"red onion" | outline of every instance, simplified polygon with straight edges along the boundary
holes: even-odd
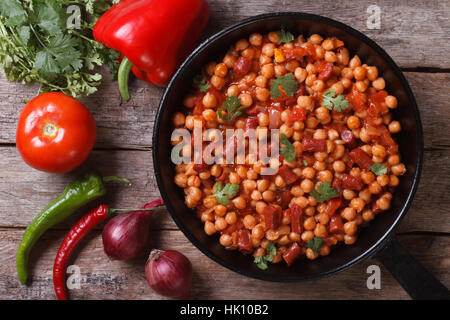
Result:
[[[162,251],[154,248],[151,252],[145,268],[147,282],[151,288],[161,295],[168,297],[180,299],[189,299],[189,292],[193,274],[191,262],[182,254],[177,251],[171,250]]]
[[[140,255],[144,250],[148,244],[150,221],[153,211],[135,211],[133,212],[124,212],[111,219],[104,228],[102,234],[103,244],[105,253],[111,258],[121,260],[131,259]],[[162,199],[158,199],[143,206],[143,208],[152,208],[163,205]]]

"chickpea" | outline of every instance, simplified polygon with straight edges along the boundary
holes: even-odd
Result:
[[[237,216],[236,212],[232,211],[233,212],[228,212],[225,217],[226,222],[230,225],[231,225],[237,222]]]
[[[301,83],[301,82],[305,81],[306,78],[308,74],[308,72],[304,69],[300,67],[299,67],[295,69],[294,74],[296,79]]]
[[[270,190],[265,190],[267,191],[262,192],[262,196],[264,201],[269,202],[271,202],[275,200],[275,194],[274,192]]]
[[[346,235],[348,234],[344,235],[344,242],[346,245],[350,245],[355,243],[357,239],[357,237],[356,236]]]
[[[255,93],[255,97],[256,95],[257,100],[262,101],[264,101],[263,102],[268,100],[270,96],[270,91],[266,88],[256,88]]]
[[[381,196],[376,202],[376,204],[378,207],[379,208],[384,211],[384,210],[388,210],[390,207],[390,201],[387,197]]]
[[[272,57],[274,55],[275,45],[272,43],[268,43],[264,45],[263,45],[261,53],[262,52],[265,56]],[[268,77],[266,78],[270,78],[272,77]]]
[[[217,231],[215,227],[215,225],[214,223],[210,221],[206,221],[204,225],[204,230],[207,235],[211,235],[215,233]]]
[[[381,77],[378,78],[372,82],[372,86],[377,90],[383,90],[385,87],[385,80]]]
[[[338,57],[336,56],[335,52],[331,51],[326,51],[325,54],[324,58],[326,62],[330,63],[334,63],[338,61]]]
[[[227,92],[227,96],[230,96],[235,95],[233,96],[238,96],[238,95],[240,91],[238,87],[239,86],[234,85],[232,85],[228,87]]]
[[[224,230],[228,225],[225,219],[221,217],[220,217],[215,220],[215,229],[218,231]]]
[[[349,52],[347,48],[342,48],[337,52],[338,63],[345,66],[348,65],[349,61]]]
[[[392,121],[388,126],[389,131],[392,133],[397,133],[401,131],[401,125],[399,121]]]
[[[369,203],[371,199],[371,194],[370,189],[366,188],[367,189],[364,189],[360,191],[358,196],[367,203]]]
[[[355,84],[356,89],[361,92],[365,92],[367,90],[368,86],[365,82],[361,81],[357,81]]]
[[[388,164],[391,166],[398,164],[400,161],[400,157],[397,155],[392,155],[390,156],[389,156],[388,160]]]
[[[304,179],[301,183],[300,186],[304,193],[308,193],[311,192],[311,191],[314,186],[314,184],[312,180],[308,179]]]
[[[328,234],[326,226],[322,224],[316,224],[316,226],[314,230],[314,235],[318,237],[323,238],[327,236]]]
[[[179,173],[174,177],[174,181],[179,187],[186,188],[187,186],[188,177],[183,173]]]
[[[213,86],[219,90],[220,90],[224,87],[225,83],[225,79],[221,77],[219,77],[215,75],[213,75],[210,81]]]
[[[276,64],[274,68],[275,72],[275,76],[278,77],[285,75],[287,71],[284,65],[280,65]]]
[[[318,253],[320,254],[318,255],[325,256],[329,255],[331,250],[330,247],[324,244],[319,248]]]
[[[353,69],[357,68],[357,67],[361,66],[361,62],[360,58],[356,55],[350,60],[349,65],[349,67]]]
[[[313,82],[312,89],[317,92],[319,92],[323,90],[325,86],[325,85],[324,81],[318,79]]]
[[[386,155],[386,150],[384,146],[377,144],[372,146],[372,152],[373,156],[384,158]]]
[[[313,250],[309,248],[307,248],[305,254],[308,259],[312,260],[316,259],[319,255],[319,253],[314,254]]]
[[[254,228],[257,222],[254,216],[249,214],[245,216],[243,220],[243,225],[244,223],[245,228],[250,229]]]
[[[344,86],[342,82],[337,82],[335,83],[330,87],[334,90],[334,91],[336,95],[342,94],[344,91]]]
[[[256,204],[255,208],[258,214],[263,214],[264,210],[264,208],[268,205],[263,201],[257,201]]]
[[[331,182],[333,178],[333,174],[328,170],[323,170],[325,171],[320,171],[318,174],[318,180],[322,182]]]
[[[380,186],[383,187],[387,185],[388,185],[389,181],[389,177],[387,175],[383,175],[381,176],[377,176],[377,181]]]
[[[373,81],[377,79],[378,77],[378,71],[377,67],[371,66],[372,67],[367,67],[367,78],[371,81]]]
[[[366,222],[368,222],[374,219],[374,215],[375,216],[372,210],[368,209],[367,209],[362,212],[362,219]]]
[[[262,34],[254,33],[250,35],[249,40],[250,44],[254,46],[261,46],[263,38]]]
[[[187,184],[188,186],[193,187],[199,187],[201,182],[200,183],[200,178],[197,176],[190,176],[188,179]]]
[[[316,223],[314,217],[310,217],[306,219],[305,220],[303,225],[305,229],[306,230],[314,230],[316,226]]]
[[[356,116],[349,116],[347,120],[347,125],[349,129],[358,129],[360,126],[360,119]]]
[[[366,68],[362,67],[357,67],[353,70],[353,74],[356,80],[361,81],[365,79],[366,77]]]
[[[336,160],[338,161],[334,161],[332,167],[333,165],[333,170],[336,172],[341,173],[339,172],[344,172],[346,168],[346,166],[344,162],[340,160]]]
[[[354,236],[356,234],[357,230],[357,225],[355,221],[349,221],[344,224],[344,231],[346,235]]]
[[[221,217],[225,215],[227,211],[227,210],[226,206],[222,205],[223,204],[219,204],[214,206],[214,210],[217,215]],[[214,199],[216,198],[210,197]]]
[[[268,79],[270,79],[274,77],[275,73],[275,69],[273,64],[271,63],[267,64],[266,64],[261,67],[261,75],[262,75]]]
[[[280,188],[284,187],[286,184],[282,177],[279,175],[278,174],[275,178],[275,186],[279,187]]]
[[[370,184],[375,180],[375,177],[373,173],[369,171],[363,171],[360,176],[362,180],[364,183],[369,185]]]
[[[352,79],[354,75],[353,76],[353,71],[350,67],[346,67],[341,70],[341,77],[342,75],[343,79],[347,79],[351,80]],[[344,88],[345,86],[343,82]]]
[[[241,210],[246,208],[246,201],[243,197],[239,196],[232,200],[233,205],[238,209]]]
[[[260,75],[256,77],[255,81],[255,85],[261,88],[265,88],[267,84],[268,79],[264,76],[262,75]]]
[[[308,42],[309,42],[316,45],[320,45],[323,39],[320,35],[316,34],[314,34],[309,37]]]
[[[223,61],[227,68],[232,68],[234,65],[236,61],[236,57],[228,53],[227,53],[224,58]]]
[[[399,184],[399,178],[397,176],[393,175],[392,175],[388,178],[390,178],[389,186],[394,187],[398,186]]]
[[[235,45],[235,50],[237,51],[241,51],[247,48],[248,48],[249,44],[247,40],[243,39],[241,39],[237,41]]]
[[[359,198],[353,198],[350,203],[350,207],[354,208],[357,212],[361,212],[365,205],[365,201],[363,199]]]
[[[242,93],[239,97],[241,100],[241,105],[248,107],[252,105],[253,101],[252,96],[250,94],[246,93]]]
[[[226,234],[223,234],[221,235],[219,240],[221,245],[225,247],[228,247],[232,245],[232,237],[230,235]]]
[[[354,220],[356,216],[356,210],[352,207],[346,207],[341,213],[341,217],[347,220],[348,221]]]
[[[400,163],[399,164],[392,166],[391,169],[392,173],[397,176],[402,175],[406,172],[406,168],[404,164]]]
[[[268,36],[269,41],[273,42],[271,43],[279,44],[280,42],[278,35],[278,33],[276,32],[269,32],[267,36]]]
[[[302,239],[301,238],[300,234],[293,232],[292,231],[289,235],[289,239],[293,242],[298,242]]]

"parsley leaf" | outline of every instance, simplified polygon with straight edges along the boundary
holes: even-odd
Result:
[[[286,161],[291,162],[295,160],[295,154],[294,147],[289,141],[285,135],[285,134],[282,133],[280,136],[280,142],[286,147],[281,147],[280,150],[286,160]]]
[[[199,88],[200,92],[204,92],[208,90],[210,87],[210,85],[206,80],[203,75],[200,74],[196,76],[193,79],[194,86],[196,86]]]
[[[324,93],[323,94],[323,106],[330,110],[334,109],[335,111],[340,112],[348,108],[349,107],[349,103],[346,99],[344,95],[341,94],[336,96],[336,94],[333,88],[331,88]]]
[[[228,205],[229,203],[229,199],[226,195],[233,197],[238,193],[239,189],[239,185],[237,184],[229,184],[227,183],[224,188],[221,180],[214,185],[213,190],[214,194],[212,196],[216,198],[217,202],[221,204]]]
[[[370,168],[371,171],[378,176],[381,176],[386,174],[388,169],[386,166],[381,163],[374,163]]]
[[[275,99],[279,99],[282,95],[283,94],[280,88],[281,87],[282,87],[285,93],[289,96],[293,96],[298,89],[298,83],[295,78],[293,74],[290,73],[283,76],[281,76],[274,80],[270,90],[270,95]]]
[[[315,255],[322,245],[323,241],[323,239],[315,236],[314,239],[309,239],[307,242],[307,247],[311,249]]]
[[[276,247],[272,242],[268,242],[266,248],[266,255],[264,256],[255,257],[254,262],[257,266],[259,268],[265,271],[268,267],[267,262],[272,262],[277,252]]]
[[[37,25],[43,32],[49,35],[53,35],[58,33],[62,33],[66,25],[66,18],[63,12],[63,8],[55,3],[48,3],[38,3],[38,5],[35,9],[36,14],[31,18],[33,24]]]
[[[288,43],[294,40],[294,38],[293,34],[288,31],[286,31],[283,29],[282,29],[277,32],[280,41],[284,43]]]
[[[318,202],[322,203],[327,200],[338,197],[339,193],[331,186],[330,182],[324,182],[320,184],[319,184],[317,188],[317,191],[314,187],[310,193]]]
[[[228,121],[233,119],[237,117],[242,114],[242,111],[247,107],[241,106],[241,99],[233,95],[232,95],[228,97],[227,97],[220,108],[219,107],[218,112],[219,118],[220,118],[225,121]],[[223,117],[223,110],[227,111],[227,115]]]

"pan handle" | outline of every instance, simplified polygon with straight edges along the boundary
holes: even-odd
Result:
[[[377,253],[375,257],[378,260],[385,266],[413,299],[428,300],[433,300],[437,299],[450,300],[450,291],[406,251],[399,243],[395,236],[393,236],[386,246]]]

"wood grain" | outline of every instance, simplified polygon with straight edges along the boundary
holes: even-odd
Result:
[[[366,260],[347,270],[327,278],[301,283],[272,283],[248,278],[228,270],[204,256],[178,231],[156,231],[151,234],[152,242],[149,247],[174,249],[184,253],[192,262],[194,270],[194,277],[191,295],[192,299],[301,299],[347,299],[351,297],[355,299],[410,299],[407,294],[383,266],[377,260]],[[84,241],[71,263],[80,267],[81,279],[81,288],[70,290],[71,299],[158,299],[163,298],[151,290],[146,283],[144,274],[145,256],[127,262],[110,260],[104,255],[100,232],[95,232]],[[0,296],[4,299],[54,299],[52,276],[52,269],[54,257],[65,232],[60,230],[46,233],[36,246],[31,257],[30,266],[33,276],[31,286],[21,286],[16,278],[15,267],[15,253],[23,230],[0,229],[0,246],[1,250],[0,261],[2,268],[0,275]],[[450,278],[448,274],[450,259],[445,253],[450,241],[449,237],[409,236],[399,237],[403,246],[445,285],[450,287]],[[366,268],[373,264],[381,266],[381,290],[369,290],[366,286],[367,277]]]
[[[127,103],[121,102],[116,83],[108,81],[109,76],[106,72],[105,79],[98,92],[82,100],[87,105],[96,120],[98,130],[96,148],[119,148],[148,150],[152,144],[152,132],[158,104],[163,89],[153,87],[141,80],[134,80],[130,87],[132,99]],[[450,83],[450,74],[423,73],[407,72],[405,74],[411,86],[421,113],[424,132],[425,148],[450,148],[450,134],[442,134],[442,128],[447,127],[447,121],[450,117],[450,86],[444,84]],[[23,101],[31,99],[36,93],[35,88],[31,88],[18,84],[8,83],[4,78],[0,78],[0,111],[0,143],[15,143],[16,122],[23,106]]]
[[[146,203],[159,197],[159,193],[154,176],[151,153],[147,151],[105,150],[94,151],[83,166],[73,173],[68,175],[51,175],[31,169],[21,160],[15,148],[9,147],[0,147],[0,158],[5,160],[0,162],[0,180],[3,186],[0,190],[0,227],[25,227],[39,211],[79,173],[85,171],[89,168],[97,168],[105,175],[116,175],[129,178],[133,183],[132,187],[115,182],[110,184],[108,195],[97,202],[107,203],[114,207],[129,208]],[[420,186],[409,212],[401,223],[398,231],[403,233],[419,231],[434,232],[445,232],[450,233],[450,220],[445,218],[448,214],[447,210],[450,206],[450,199],[447,194],[450,187],[450,170],[442,170],[450,160],[450,150],[425,151],[424,167]],[[152,229],[177,229],[170,217],[166,214],[160,213],[153,222]],[[70,219],[57,227],[66,228],[72,225],[80,214],[76,214]]]

